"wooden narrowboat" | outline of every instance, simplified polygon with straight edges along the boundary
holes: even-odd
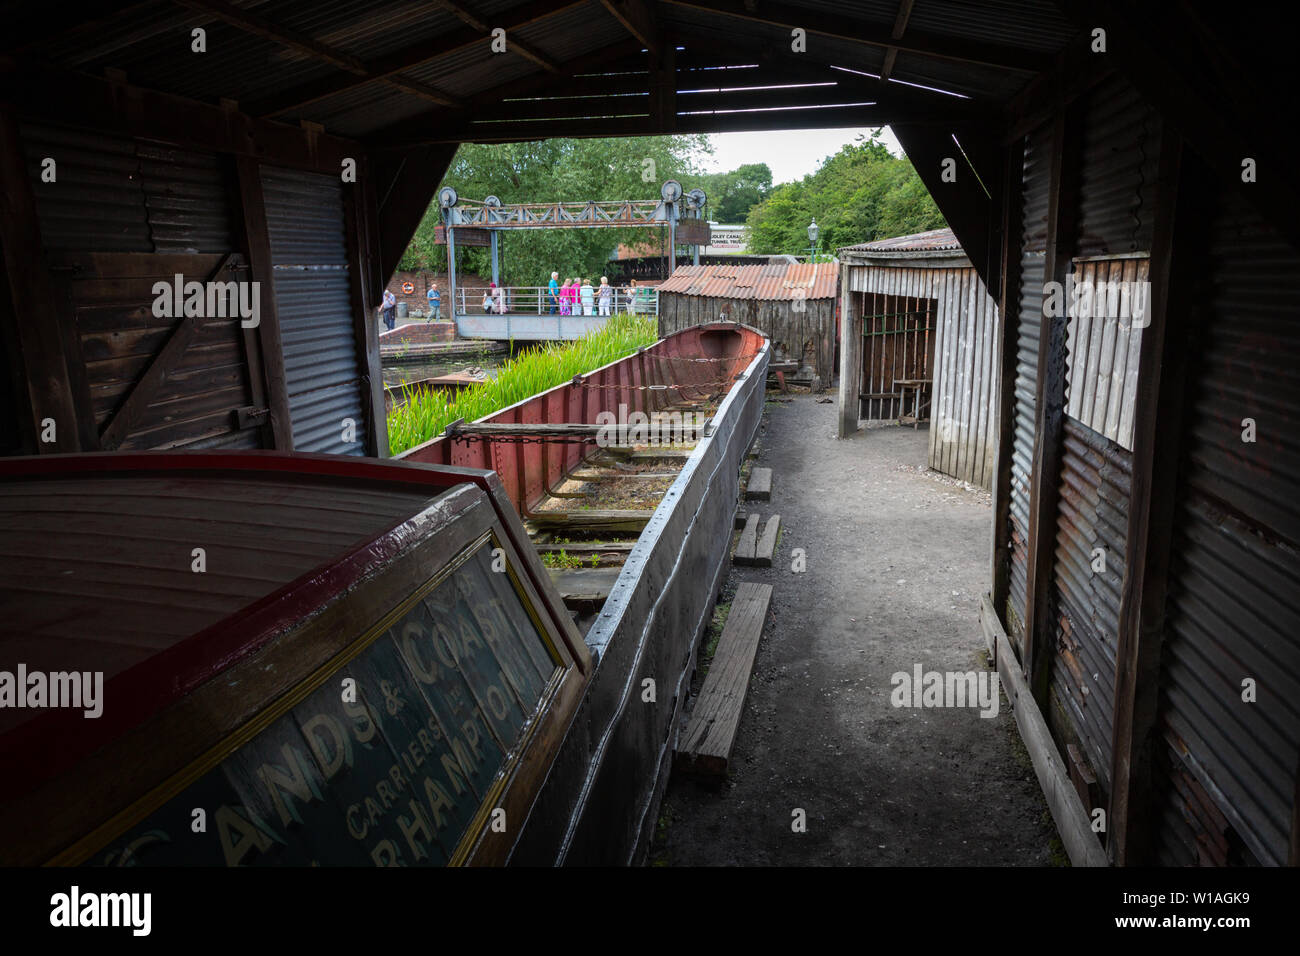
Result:
[[[0,469],[0,863],[89,865],[379,865],[629,863],[643,850],[663,786],[695,652],[720,584],[737,499],[739,468],[761,416],[768,344],[754,329],[725,325],[687,330],[614,364],[422,446],[397,461],[269,452],[101,454],[10,459]],[[656,449],[594,443],[591,426],[621,410],[662,417],[681,405],[708,408],[707,426],[694,440],[660,450],[672,464],[671,482],[617,542],[596,518],[590,552],[617,562],[606,591],[576,602],[542,560],[557,525],[575,530],[585,516],[556,519],[555,493]],[[658,683],[655,705],[641,704],[645,678]]]

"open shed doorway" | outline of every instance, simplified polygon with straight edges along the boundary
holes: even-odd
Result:
[[[936,338],[933,320],[938,311],[938,300],[908,296],[865,292],[856,294],[862,319],[863,341],[859,399],[859,418],[864,421],[889,422],[916,426],[929,421],[933,377],[932,372]]]

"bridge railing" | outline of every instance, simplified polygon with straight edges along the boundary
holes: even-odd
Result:
[[[608,297],[601,297],[599,287],[593,286],[590,296],[584,297],[580,288],[574,296],[553,293],[546,287],[457,288],[454,305],[456,314],[464,315],[481,314],[576,315],[600,316],[623,313],[657,316],[659,312],[659,298],[657,289],[646,286],[611,288]]]

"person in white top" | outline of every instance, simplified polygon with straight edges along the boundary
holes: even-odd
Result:
[[[582,314],[585,316],[591,316],[595,315],[594,301],[594,290],[589,280],[583,279],[580,288],[580,297],[582,305]]]
[[[613,291],[612,287],[609,285],[607,277],[602,276],[600,280],[600,285],[597,293],[599,312],[599,316],[610,316]]]

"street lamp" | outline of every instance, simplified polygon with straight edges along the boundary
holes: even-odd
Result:
[[[814,218],[808,227],[807,232],[810,242],[810,262],[815,262],[816,256],[817,241],[819,233],[819,229]]]

